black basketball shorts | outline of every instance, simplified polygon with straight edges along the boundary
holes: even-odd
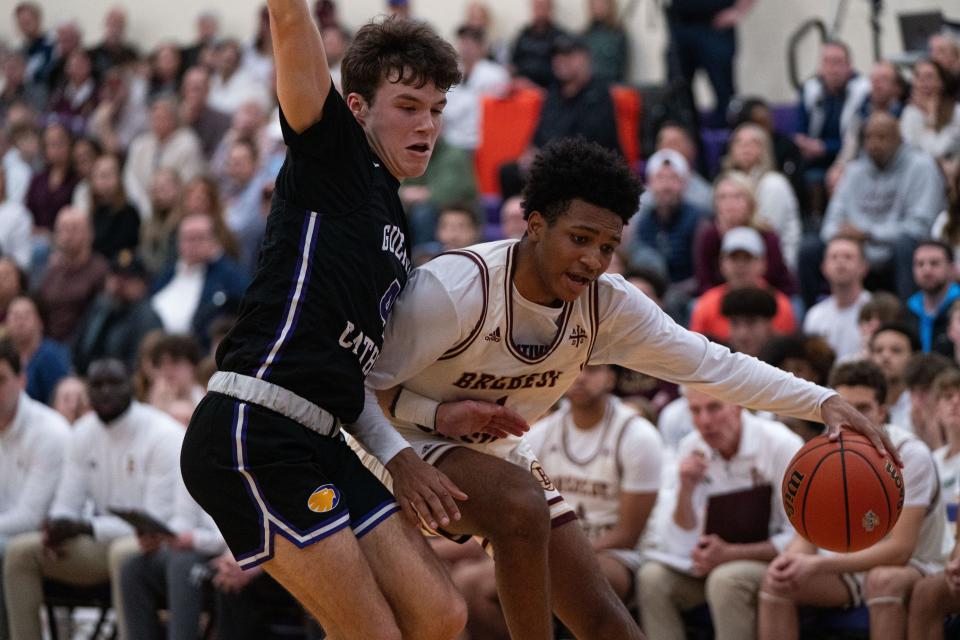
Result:
[[[248,569],[274,557],[274,535],[280,534],[301,549],[349,526],[359,539],[399,509],[392,495],[374,475],[366,469],[338,432],[334,437],[323,436],[274,411],[218,393],[208,393],[194,413],[184,439],[181,455],[181,468],[184,481],[191,495],[215,521],[240,566]]]

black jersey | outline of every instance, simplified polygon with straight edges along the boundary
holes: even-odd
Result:
[[[280,114],[281,125],[288,152],[278,177],[256,272],[242,302],[238,321],[217,350],[218,369],[258,377],[285,388],[322,407],[344,422],[354,422],[363,407],[363,380],[379,355],[387,316],[406,279],[410,264],[404,213],[397,192],[400,184],[371,150],[364,133],[338,92],[332,88],[324,105],[322,119],[297,135]]]

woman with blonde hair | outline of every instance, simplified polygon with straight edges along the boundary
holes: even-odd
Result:
[[[743,172],[730,171],[719,175],[714,186],[714,217],[701,223],[694,240],[694,271],[700,293],[724,282],[719,266],[720,250],[724,234],[735,227],[750,226],[757,229],[764,240],[767,268],[764,278],[767,283],[789,296],[796,292],[796,285],[793,276],[784,261],[779,238],[772,229],[757,226],[754,220],[757,207],[753,184]]]
[[[799,206],[796,196],[787,178],[776,169],[772,141],[766,130],[754,123],[744,123],[737,127],[731,136],[728,153],[723,160],[723,169],[739,171],[746,175],[752,184],[756,205],[754,223],[760,229],[765,228],[776,232],[780,239],[782,251],[787,265],[795,270],[801,235],[801,226]]]

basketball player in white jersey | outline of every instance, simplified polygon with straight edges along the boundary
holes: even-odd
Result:
[[[478,245],[469,250],[444,254],[415,271],[393,309],[379,361],[368,379],[397,430],[427,462],[434,464],[471,498],[461,505],[461,519],[444,528],[446,535],[478,535],[491,543],[495,555],[498,592],[512,638],[545,640],[551,637],[550,606],[577,638],[638,638],[643,636],[603,575],[581,527],[569,525],[576,518],[526,444],[499,428],[481,428],[486,419],[476,399],[507,406],[532,423],[559,399],[586,364],[616,364],[707,392],[735,404],[826,423],[834,434],[842,425],[867,434],[878,448],[894,451],[879,429],[833,392],[715,344],[678,326],[651,301],[620,277],[603,275],[621,239],[622,228],[638,206],[639,187],[622,158],[580,138],[547,145],[535,159],[523,197],[527,231],[524,238]],[[374,408],[368,401],[362,419],[376,420]]]

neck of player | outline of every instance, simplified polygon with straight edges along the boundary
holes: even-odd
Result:
[[[605,395],[586,404],[571,404],[571,418],[573,423],[578,429],[585,430],[590,430],[600,425],[605,415],[607,400]]]
[[[517,263],[513,279],[513,283],[520,295],[525,299],[536,304],[551,307],[560,307],[563,303],[552,292],[537,265],[535,253],[537,246],[530,241],[528,237],[524,236],[520,243],[519,249],[517,253]]]

